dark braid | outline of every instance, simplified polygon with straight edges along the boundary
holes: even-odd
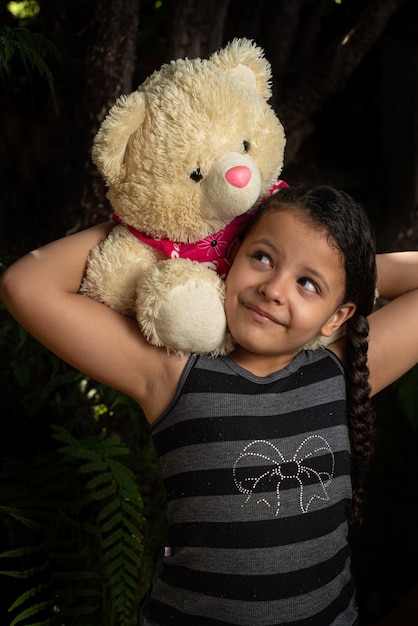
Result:
[[[349,420],[352,451],[353,497],[352,523],[361,523],[361,515],[360,508],[362,504],[364,495],[362,486],[363,478],[368,466],[368,461],[373,452],[374,426],[374,409],[370,397],[370,388],[368,382],[367,352],[368,344],[368,321],[363,315],[355,314],[347,323],[347,333],[345,341],[345,365]]]
[[[330,232],[344,255],[346,274],[346,292],[343,301],[354,301],[357,307],[355,314],[346,323],[345,352],[345,364],[347,399],[350,433],[352,448],[353,504],[352,511],[351,524],[361,523],[361,506],[364,498],[363,479],[368,466],[368,462],[373,453],[373,446],[375,431],[375,415],[374,406],[370,398],[369,373],[367,362],[369,326],[367,316],[372,312],[375,300],[376,278],[376,250],[374,237],[367,217],[359,205],[344,193],[345,200],[344,207],[347,213],[346,226],[350,231],[341,238]]]
[[[367,317],[373,310],[376,284],[376,252],[374,238],[368,218],[362,208],[346,193],[327,186],[314,187],[302,185],[298,185],[282,189],[264,202],[255,216],[255,222],[264,211],[290,210],[296,211],[299,217],[306,217],[307,222],[327,231],[329,235],[329,242],[341,251],[344,262],[346,277],[346,290],[341,304],[350,301],[356,303],[356,312],[346,323],[345,350],[345,375],[346,383],[348,420],[352,452],[353,503],[351,523],[361,522],[361,506],[363,499],[363,478],[369,459],[373,452],[374,426],[375,417],[373,404],[370,397],[369,372],[367,365],[368,339],[369,327]]]

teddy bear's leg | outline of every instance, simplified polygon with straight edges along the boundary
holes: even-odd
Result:
[[[161,346],[178,353],[202,353],[225,354],[232,350],[233,343],[227,331],[225,314],[223,305],[224,297],[224,285],[222,280],[211,270],[199,263],[184,259],[172,259],[155,264],[139,282],[137,289],[137,320],[147,340],[154,345]]]

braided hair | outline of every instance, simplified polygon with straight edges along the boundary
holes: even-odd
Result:
[[[367,316],[372,312],[375,300],[376,280],[376,246],[370,223],[364,211],[357,202],[346,193],[329,186],[316,186],[296,185],[281,190],[264,201],[255,215],[252,224],[265,212],[284,210],[296,211],[300,218],[328,233],[329,243],[341,252],[345,271],[345,291],[341,304],[351,301],[357,305],[354,315],[345,322],[345,373],[348,419],[352,456],[353,503],[350,524],[361,523],[361,506],[364,497],[363,478],[369,459],[372,455],[375,426],[375,417],[374,408],[370,397],[369,374],[367,362],[369,326]]]

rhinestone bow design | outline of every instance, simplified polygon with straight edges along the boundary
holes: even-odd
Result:
[[[277,446],[266,440],[256,440],[246,445],[235,462],[233,469],[234,482],[239,492],[246,495],[245,504],[255,499],[257,504],[275,507],[275,516],[279,515],[283,489],[286,485],[290,486],[290,481],[298,487],[299,507],[304,514],[315,499],[330,500],[327,490],[333,478],[335,466],[334,455],[329,444],[326,439],[318,435],[312,435],[304,439],[290,458],[286,458],[281,452]]]

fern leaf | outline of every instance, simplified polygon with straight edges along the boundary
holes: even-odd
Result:
[[[45,610],[51,604],[48,602],[44,602],[33,605],[27,609],[17,615],[10,624],[10,626],[16,626],[19,622],[35,615],[40,612]]]
[[[132,565],[125,555],[121,555],[108,563],[107,562],[106,570],[108,574],[115,574],[119,570],[126,569],[135,579],[138,575],[138,563],[136,567]]]
[[[116,495],[117,489],[116,485],[112,484],[100,490],[92,491],[91,494],[93,499],[96,500],[103,500],[112,496]]]
[[[10,61],[14,53],[13,32],[11,28],[5,25],[0,32],[0,56],[1,64],[5,70],[8,75],[10,72]]]
[[[10,550],[0,553],[0,558],[12,558],[26,556],[40,551],[45,548],[45,544],[43,543],[37,545],[22,547]]]
[[[115,512],[115,510],[120,508],[121,504],[119,500],[115,498],[116,499],[113,499],[102,509],[97,517],[97,521],[100,522],[104,520]]]
[[[111,483],[112,489],[116,489],[114,474],[109,471],[99,474],[91,479],[86,483],[85,488],[89,490],[95,490],[97,487],[106,483]]]
[[[142,509],[142,499],[138,499],[129,501],[130,500],[123,499],[121,502],[121,507],[125,515],[129,516],[133,519],[138,520],[138,516],[140,516],[140,509]]]
[[[112,559],[108,558],[107,556],[106,571],[109,578],[114,576],[115,572],[118,572],[124,565],[124,559],[123,557],[120,553],[116,558]]]
[[[137,537],[135,536],[126,535],[125,538],[125,544],[129,544],[134,552],[137,552],[139,546]]]
[[[105,569],[115,572],[119,567],[121,571],[126,569],[135,576],[139,575],[138,574],[138,568],[134,566],[131,562],[130,555],[127,555],[125,551],[121,550],[117,556],[113,559],[108,559],[108,562]]]
[[[106,533],[110,531],[117,525],[121,524],[124,520],[123,515],[121,511],[118,511],[116,514],[109,518],[107,522],[101,527],[102,533]]]
[[[25,579],[30,578],[45,571],[45,570],[49,568],[50,564],[47,560],[38,566],[21,570],[1,570],[0,574],[6,575],[14,578]],[[5,552],[4,554],[0,556],[5,556]]]
[[[124,567],[132,576],[132,578],[136,578],[138,575],[138,565],[140,565],[141,561],[135,562],[135,566],[130,563],[130,559],[125,559],[124,563]]]
[[[27,590],[19,596],[9,608],[9,612],[13,611],[17,607],[22,605],[23,603],[37,595],[46,589],[50,585],[46,584],[41,584],[31,588]]]
[[[93,473],[98,472],[102,472],[108,469],[108,466],[106,462],[102,460],[97,460],[95,461],[91,461],[83,465],[78,468],[78,472],[81,474]]]
[[[16,520],[23,524],[27,528],[35,531],[39,531],[42,526],[39,522],[37,522],[25,515],[22,511],[15,507],[7,506],[0,506],[0,510],[12,517]]]
[[[66,460],[78,464],[77,473],[86,478],[84,488],[98,509],[96,517],[97,529],[95,530],[89,522],[84,530],[100,539],[100,558],[103,565],[102,575],[104,582],[102,593],[105,600],[103,610],[109,622],[128,626],[131,622],[141,569],[145,566],[141,557],[143,550],[142,540],[144,519],[142,513],[144,506],[135,475],[128,465],[120,460],[122,456],[127,457],[131,452],[115,437],[108,437],[105,432],[96,436],[78,440],[60,426],[54,426],[54,436],[63,446],[58,450]],[[61,615],[71,615],[74,610],[71,600],[71,579],[61,578],[68,584],[62,592],[63,605],[61,609]],[[91,596],[90,587],[95,587],[84,578],[84,585],[88,590],[83,593],[87,601]]]
[[[52,72],[43,58],[41,54],[52,56],[60,62],[61,58],[57,49],[50,40],[39,33],[34,33],[24,28],[11,28],[7,26],[3,26],[0,33],[0,64],[9,75],[10,71],[10,60],[15,55],[19,56],[30,77],[31,70],[35,69],[41,77],[45,79],[49,87],[51,95],[55,100],[55,90]]]
[[[134,596],[132,592],[129,591],[129,587],[126,585],[127,581],[125,580],[118,584],[115,589],[116,603],[115,601],[116,607],[125,607],[130,604],[130,602],[134,600]]]
[[[135,537],[137,542],[138,540],[136,536],[138,532],[138,526],[136,523],[132,523],[129,519],[125,519],[124,522],[125,530],[131,533],[131,537],[133,538]]]
[[[121,549],[121,545],[119,542],[123,539],[124,533],[123,529],[119,528],[115,531],[115,532],[106,537],[103,541],[102,546],[103,548],[107,548],[116,544],[116,546],[119,550]]]

